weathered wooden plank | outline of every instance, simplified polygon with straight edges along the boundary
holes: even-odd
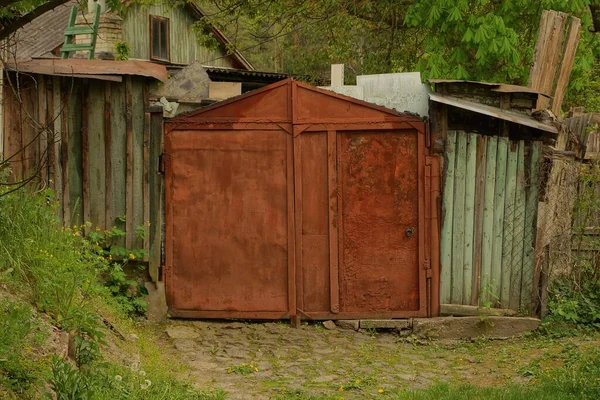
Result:
[[[104,87],[104,153],[105,157],[104,161],[105,173],[105,225],[104,229],[110,229],[113,220],[112,211],[112,152],[111,148],[112,142],[112,130],[111,111],[112,113],[111,103],[112,99],[111,86],[111,82],[105,82]]]
[[[37,104],[38,109],[37,112],[40,133],[39,138],[39,147],[40,177],[45,186],[48,186],[50,178],[49,145],[49,141],[47,125],[47,112],[48,106],[46,97],[47,93],[46,86],[46,77],[41,76],[38,82],[38,86],[37,95],[38,95]]]
[[[535,254],[535,236],[537,221],[537,212],[540,183],[540,167],[542,147],[541,142],[534,142],[531,148],[531,152],[527,166],[529,178],[528,185],[526,183],[526,197],[524,225],[523,258],[521,296],[521,307],[532,311],[533,301],[534,272]]]
[[[484,210],[485,200],[486,174],[487,148],[487,137],[482,135],[477,135],[477,144],[475,188],[475,214],[474,219],[473,262],[472,287],[470,304],[475,306],[479,304],[479,292],[481,279],[482,257],[483,231]]]
[[[83,135],[87,130],[88,145],[87,164],[87,181],[89,188],[84,186],[84,205],[87,211],[86,219],[92,222],[93,226],[104,230],[106,226],[106,167],[105,162],[106,158],[105,145],[105,84],[99,81],[89,80],[89,94],[87,102],[88,107],[87,112],[83,115],[87,115],[87,129],[82,131]],[[89,197],[85,195],[88,192]]]
[[[145,117],[144,94],[144,84],[146,82],[142,79],[134,79],[132,89],[133,130],[133,188],[132,192],[133,200],[133,209],[132,211],[134,235],[136,227],[143,227],[146,221],[144,221],[144,157],[144,133]],[[144,249],[144,240],[137,235],[133,242],[134,249]]]
[[[570,25],[566,36],[563,53],[562,54],[562,60],[559,71],[551,109],[554,114],[560,117],[561,108],[566,91],[568,87],[570,77],[573,66],[581,32],[581,20],[575,17],[570,17]]]
[[[446,142],[444,180],[442,204],[443,222],[442,224],[440,250],[441,254],[440,261],[441,267],[441,290],[440,299],[441,303],[450,303],[451,297],[452,269],[453,226],[454,178],[456,152],[456,132],[448,132]]]
[[[491,277],[492,288],[490,288],[496,297],[500,299],[502,271],[502,252],[504,217],[506,173],[507,165],[508,145],[509,141],[505,136],[498,139],[498,144],[496,162],[496,179],[494,193],[494,211],[493,224],[494,222],[492,241],[493,241],[492,250]]]
[[[66,207],[63,201],[63,177],[61,144],[62,132],[62,121],[61,114],[63,111],[63,106],[61,92],[61,78],[54,77],[52,82],[53,120],[53,136],[54,172],[53,177],[54,183],[53,187],[58,205],[58,214],[60,222],[64,224],[64,211]]]
[[[463,285],[464,263],[465,241],[465,194],[467,137],[464,132],[457,132],[456,154],[454,186],[453,223],[453,237],[452,268],[451,303],[456,304],[462,304],[463,300]]]
[[[112,218],[106,221],[111,227],[116,226],[125,230],[127,229],[121,221],[126,218],[127,188],[127,171],[128,153],[127,149],[128,139],[127,108],[126,103],[125,84],[111,84],[111,100],[110,104],[111,122],[111,144],[110,148],[111,168],[111,206]],[[120,239],[116,244],[123,247],[125,246],[125,239]]]
[[[79,225],[83,224],[83,176],[82,153],[82,84],[80,80],[72,79],[66,79],[66,93],[68,100],[68,104],[64,114],[66,118],[66,126],[65,133],[68,139],[65,141],[67,145],[65,149],[67,153],[66,159],[67,163],[68,176],[64,178],[65,186],[68,186],[68,209],[71,223]]]
[[[143,146],[143,212],[144,238],[143,245],[145,252],[144,261],[148,261],[149,257],[150,247],[149,229],[150,223],[150,198],[149,191],[150,193],[149,182],[149,155],[151,120],[151,116],[149,112],[145,112],[144,117]],[[146,82],[143,82],[143,98],[144,110],[149,106],[149,97],[148,86]]]
[[[481,291],[485,291],[485,296],[484,300],[490,300],[489,295],[490,286],[492,281],[492,264],[493,260],[492,253],[493,245],[494,225],[495,188],[497,163],[496,161],[497,155],[498,139],[495,137],[487,137],[486,166],[484,200],[483,229],[482,242],[480,296],[481,298]]]
[[[520,307],[521,285],[523,269],[524,236],[525,222],[525,206],[526,202],[525,169],[525,145],[523,140],[518,143],[517,165],[516,186],[514,209],[514,213],[515,217],[514,221],[512,258],[511,263],[510,293],[509,308],[516,310]]]
[[[83,221],[92,223],[91,213],[90,206],[91,208],[89,188],[90,186],[89,179],[89,128],[89,116],[88,112],[89,108],[89,81],[84,81],[81,90],[81,150],[81,160],[82,176],[81,180],[82,190],[82,197],[81,202],[83,209]],[[88,233],[88,229],[86,226],[86,234]]]
[[[41,133],[37,123],[38,117],[38,93],[36,85],[32,78],[21,76],[20,98],[21,102],[20,107],[21,129],[22,139],[23,165],[22,176],[28,178],[38,174],[40,161],[39,144],[39,140]]]
[[[464,229],[465,235],[463,281],[463,304],[470,304],[472,295],[474,244],[474,232],[476,179],[477,157],[477,141],[478,135],[474,134],[469,134],[467,140],[466,158],[465,193],[465,216]]]
[[[511,293],[511,277],[512,261],[513,241],[515,214],[515,200],[517,173],[517,162],[518,144],[513,142],[509,142],[508,149],[508,158],[506,171],[504,216],[501,264],[501,280],[500,303],[503,308],[509,308],[509,300]]]
[[[162,176],[159,171],[159,158],[162,152],[162,146],[163,124],[162,113],[151,113],[149,157],[149,178],[150,200],[150,222],[149,237],[150,245],[149,272],[151,277],[154,282],[160,281],[161,249],[162,205],[162,187],[163,181]]]
[[[133,193],[134,190],[133,185],[134,148],[133,101],[133,86],[131,77],[126,77],[126,136],[127,140],[126,147],[126,233],[126,248],[131,249],[135,238],[134,232],[133,205],[134,200]]]

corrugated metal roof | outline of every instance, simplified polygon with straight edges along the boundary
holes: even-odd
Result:
[[[38,57],[45,57],[52,56],[51,51],[63,44],[65,39],[64,33],[67,25],[70,9],[74,5],[78,4],[77,0],[73,0],[59,6],[54,9],[45,13],[20,29],[16,32],[15,41],[15,59],[28,59]]]
[[[503,93],[526,93],[539,94],[548,97],[552,97],[544,93],[528,87],[517,85],[498,83],[464,80],[440,79],[430,79],[429,82],[434,84],[441,83],[466,83],[479,85],[486,86],[490,86],[492,91]]]
[[[281,79],[282,80],[290,77],[289,74],[270,72],[258,71],[253,70],[251,71],[224,67],[204,66],[203,64],[203,68],[209,73],[216,73],[228,75],[245,76],[267,78]]]
[[[519,124],[533,128],[557,134],[559,130],[553,125],[543,123],[533,118],[529,117],[496,107],[481,104],[438,93],[430,93],[429,97],[432,101],[456,107],[481,114],[486,115]]]

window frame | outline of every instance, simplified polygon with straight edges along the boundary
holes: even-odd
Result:
[[[171,62],[170,51],[170,19],[166,17],[154,15],[150,15],[149,18],[149,55],[150,60],[156,61],[167,62]],[[160,29],[162,22],[166,22],[166,52],[167,58],[163,58],[159,55],[155,55],[153,51],[155,35],[158,35],[159,45],[160,47],[160,38],[161,34]],[[159,20],[159,32],[154,32],[153,25],[154,20]]]

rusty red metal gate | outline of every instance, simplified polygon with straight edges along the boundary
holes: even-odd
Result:
[[[426,316],[436,313],[437,268],[436,215],[431,176],[435,174],[435,159],[429,158],[425,126],[422,120],[290,80],[286,80],[239,97],[170,121],[166,128],[166,255],[165,276],[168,304],[172,315],[182,317],[280,319],[298,315],[304,318],[325,319]]]

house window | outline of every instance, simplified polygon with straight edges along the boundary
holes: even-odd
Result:
[[[170,32],[169,19],[167,18],[150,15],[150,59],[162,61],[170,61]]]

